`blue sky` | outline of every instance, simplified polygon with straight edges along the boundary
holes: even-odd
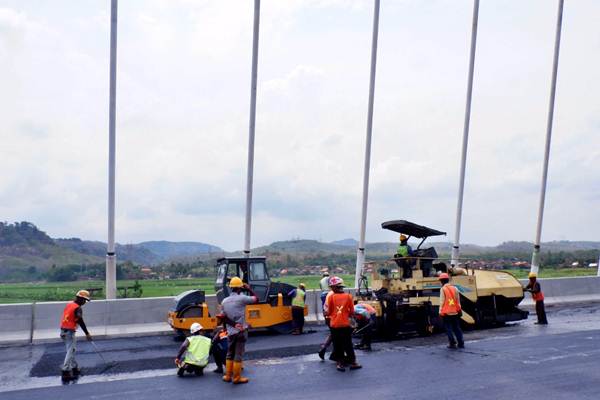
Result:
[[[125,243],[154,239],[204,241],[232,250],[242,248],[251,46],[252,1],[121,0],[119,14],[117,125],[117,241]],[[253,247],[295,237],[329,240],[358,236],[366,118],[372,12],[371,0],[262,0],[256,143]],[[109,1],[0,1],[0,106],[2,113],[1,141],[0,214],[5,221],[30,220],[55,237],[106,239]],[[472,1],[382,1],[367,241],[395,240],[395,235],[380,229],[381,221],[406,218],[453,234],[467,72]],[[462,235],[463,243],[494,244],[508,240],[533,240],[541,172],[557,2],[501,0],[481,3]],[[593,0],[566,1],[543,240],[599,240],[600,160],[600,34],[597,22],[600,4]]]

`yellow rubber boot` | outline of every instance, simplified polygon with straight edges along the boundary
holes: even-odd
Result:
[[[249,382],[249,379],[241,376],[242,364],[242,362],[234,362],[233,367],[233,383],[236,384],[244,384]]]
[[[224,376],[223,374],[223,381],[228,382],[232,382],[232,380],[234,369],[234,361],[232,360],[226,360],[226,371]]]

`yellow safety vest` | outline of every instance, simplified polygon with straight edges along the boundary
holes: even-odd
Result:
[[[196,365],[201,367],[205,367],[208,363],[211,344],[211,340],[205,336],[199,335],[194,336],[189,336],[187,339],[189,343],[186,354],[185,355],[184,362],[188,364]]]
[[[304,308],[305,307],[305,303],[304,299],[305,293],[304,291],[300,289],[296,289],[296,294],[292,301],[292,305],[295,306]]]

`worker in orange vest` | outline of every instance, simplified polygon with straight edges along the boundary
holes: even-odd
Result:
[[[350,319],[354,313],[354,304],[352,295],[344,292],[344,283],[341,277],[334,276],[328,280],[333,293],[327,296],[325,304],[324,311],[330,319],[330,329],[333,346],[333,352],[331,356],[337,363],[336,367],[338,371],[344,372],[348,365],[351,371],[363,367],[357,363],[352,341],[352,330]]]
[[[457,288],[449,283],[450,279],[448,273],[442,273],[439,277],[442,286],[440,290],[439,310],[439,314],[443,321],[449,341],[448,348],[455,349],[458,344],[458,348],[464,348],[463,334],[460,325],[460,321],[462,314],[459,292]]]
[[[528,285],[523,290],[530,292],[535,303],[536,312],[538,320],[535,324],[547,325],[548,323],[545,311],[544,300],[544,295],[541,289],[540,283],[537,280],[537,274],[533,272],[530,272],[528,278],[529,276],[529,281]]]
[[[81,327],[86,336],[87,340],[91,341],[92,337],[88,331],[83,319],[82,311],[81,307],[90,301],[90,293],[86,290],[79,290],[76,295],[75,300],[67,304],[64,308],[60,327],[61,331],[60,336],[66,347],[66,355],[62,367],[62,381],[68,381],[77,378],[80,374],[80,370],[75,360],[76,342],[76,336],[77,324]]]

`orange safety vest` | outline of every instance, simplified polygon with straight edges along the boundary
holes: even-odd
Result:
[[[441,288],[444,294],[444,304],[441,305],[440,312],[440,316],[452,315],[456,315],[461,311],[461,307],[458,298],[459,294],[457,289],[451,285],[447,284]]]
[[[61,324],[61,329],[73,330],[74,332],[77,328],[77,319],[75,315],[75,311],[81,306],[74,302],[70,302],[72,303],[67,304],[64,309]]]
[[[545,300],[544,299],[544,295],[542,291],[540,289],[540,291],[536,293],[532,293],[532,299],[536,302]]]

